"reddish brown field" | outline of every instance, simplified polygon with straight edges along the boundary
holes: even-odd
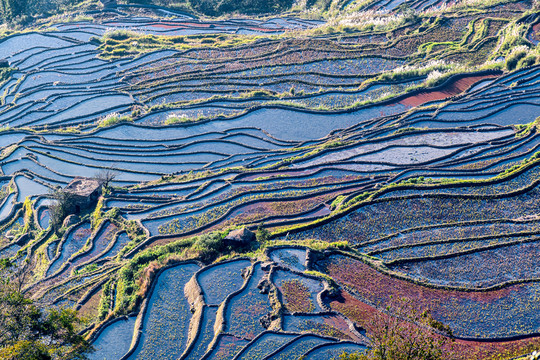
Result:
[[[401,104],[408,106],[413,107],[429,102],[444,99],[461,93],[470,88],[474,84],[479,81],[485,79],[497,77],[497,75],[486,75],[482,76],[474,76],[462,78],[449,85],[443,90],[438,90],[422,92],[416,95],[408,97],[400,101]]]
[[[494,342],[486,341],[476,341],[456,340],[451,345],[454,352],[460,354],[461,358],[465,360],[493,359],[504,359],[521,354],[527,353],[536,349],[540,346],[540,337],[532,337],[526,339],[511,341]],[[359,325],[364,328],[369,326],[378,310],[374,307],[367,304],[355,298],[349,293],[342,290],[340,294],[336,299],[332,299],[328,304],[332,309],[345,315],[350,319]]]

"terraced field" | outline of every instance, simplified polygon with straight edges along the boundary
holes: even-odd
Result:
[[[335,1],[324,17],[296,10],[274,17],[201,18],[166,8],[122,5],[86,13],[84,20],[61,21],[18,31],[5,31],[0,38],[0,60],[7,59],[8,67],[0,67],[0,258],[10,260],[27,278],[23,291],[42,306],[75,308],[88,320],[78,329],[96,348],[89,359],[332,359],[344,352],[363,352],[374,345],[370,326],[378,315],[393,316],[393,299],[407,299],[420,312],[427,310],[437,324],[450,328],[459,359],[509,358],[540,348],[540,274],[537,263],[540,252],[540,125],[539,6],[531,1],[462,2],[430,1]],[[74,222],[55,222],[56,194],[78,177],[106,180],[100,198],[78,212]],[[238,246],[226,236],[242,227],[257,234],[251,243]]]

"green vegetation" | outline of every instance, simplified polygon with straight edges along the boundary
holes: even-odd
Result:
[[[0,67],[0,86],[4,84],[10,78],[12,73],[18,69],[11,67]]]
[[[226,34],[212,34],[177,36],[146,35],[142,33],[130,30],[117,29],[106,32],[101,38],[93,38],[94,41],[100,44],[98,48],[101,52],[101,57],[109,59],[133,56],[162,49],[167,49],[188,50],[194,48],[207,46],[218,47],[229,47],[247,45],[261,39],[261,36]]]
[[[72,211],[74,204],[74,198],[72,194],[61,189],[57,189],[49,195],[54,199],[54,203],[49,206],[50,220],[50,225],[55,231],[57,234],[60,230],[64,220]]]
[[[540,117],[538,117],[532,122],[528,124],[524,124],[516,125],[516,137],[520,138],[529,135],[532,131],[536,131],[539,130],[540,121]]]
[[[114,311],[119,314],[127,314],[140,304],[140,301],[144,295],[145,297],[156,270],[172,261],[202,258],[209,261],[215,258],[218,254],[217,250],[219,247],[218,238],[221,239],[221,234],[215,233],[216,234],[205,235],[201,237],[195,237],[178,241],[165,245],[145,250],[139,253],[125,265],[120,269],[117,285],[117,303]],[[202,246],[213,246],[216,248],[205,248]]]
[[[264,246],[264,245],[270,238],[271,234],[261,223],[258,227],[256,234],[256,238],[258,242]]]
[[[165,6],[175,8],[181,10],[194,12],[208,16],[220,16],[234,14],[273,14],[285,11],[290,10],[295,2],[292,0],[242,0],[238,1],[230,0],[183,0],[179,1],[163,0],[129,0],[130,3],[149,4]],[[309,0],[308,3],[311,6],[318,6],[328,4],[332,0]]]
[[[83,321],[74,310],[66,309],[43,309],[20,290],[24,280],[22,273],[14,269],[14,265],[2,258],[0,265],[0,330],[0,358],[7,360],[48,360],[87,359],[86,355],[93,349],[82,336],[77,333]]]
[[[23,23],[30,21],[32,15],[50,10],[54,7],[43,1],[15,0],[0,0],[0,21],[5,22],[17,20]]]
[[[225,260],[239,256],[245,256],[264,259],[264,250],[273,246],[286,245],[300,245],[309,247],[315,250],[334,249],[348,249],[347,242],[329,242],[313,240],[299,241],[278,241],[268,240],[272,234],[261,225],[256,233],[257,241],[247,248],[229,247],[223,246],[223,239],[230,231],[213,232],[172,242],[168,244],[147,249],[138,253],[120,270],[117,285],[117,303],[115,309],[115,314],[127,314],[135,309],[146,295],[155,274],[161,267],[180,261],[193,259],[208,263]],[[309,272],[310,275],[323,278],[328,281],[331,287],[337,287],[332,279],[318,272]]]
[[[238,1],[232,0],[189,0],[189,4],[196,10],[206,15],[214,16],[218,16],[229,13],[260,14],[281,12],[289,9],[293,4],[293,0],[242,0]]]
[[[127,122],[131,122],[134,120],[129,116],[121,116],[117,113],[112,113],[99,120],[97,128],[106,127],[107,127],[120,123]]]
[[[170,114],[165,121],[164,125],[171,125],[179,123],[188,122],[192,121],[190,118],[185,115],[181,115],[179,116],[175,114]]]
[[[27,233],[35,228],[33,212],[33,203],[30,198],[31,197],[27,197],[24,202],[23,204],[24,218],[24,223],[25,225],[23,229],[22,228],[22,233]]]
[[[103,200],[101,197],[98,202],[92,214],[91,219],[92,228],[94,229],[98,228],[101,223],[103,219],[102,214]]]
[[[333,209],[334,209],[341,205],[345,198],[346,197],[342,195],[338,195],[333,201],[330,206],[332,210]]]
[[[409,132],[416,131],[427,130],[427,127],[421,128],[412,127],[408,127],[406,128],[402,128],[397,130],[392,133],[392,135],[396,135]]]
[[[539,179],[531,170],[539,164],[540,152],[530,156],[539,120],[512,128],[484,126],[482,116],[465,123],[474,116],[530,102],[537,81],[524,70],[506,83],[495,78],[540,62],[540,49],[531,31],[539,5],[520,2],[471,0],[418,12],[405,4],[387,13],[371,11],[375,0],[218,0],[133,0],[140,4],[162,5],[203,16],[201,22],[163,17],[162,12],[147,8],[123,7],[119,10],[139,19],[141,32],[117,27],[90,41],[100,52],[101,61],[83,44],[80,57],[69,49],[52,49],[55,55],[31,68],[0,67],[0,85],[18,76],[2,95],[2,114],[32,114],[2,121],[3,137],[16,139],[12,145],[0,145],[1,170],[0,201],[12,196],[4,208],[16,215],[0,225],[1,250],[25,272],[24,291],[50,305],[76,305],[93,326],[86,335],[99,329],[99,322],[139,311],[162,268],[192,259],[205,265],[242,257],[261,262],[236,277],[250,286],[262,285],[248,295],[262,300],[247,310],[254,333],[237,335],[231,323],[224,336],[252,339],[263,329],[283,329],[286,316],[282,293],[291,311],[319,311],[308,285],[288,279],[281,290],[268,274],[290,266],[298,277],[311,278],[325,306],[363,327],[374,345],[366,354],[343,354],[342,359],[452,359],[450,328],[411,304],[386,303],[369,327],[362,323],[376,302],[365,297],[395,289],[381,279],[404,280],[425,290],[448,291],[416,271],[417,279],[407,271],[425,261],[452,261],[483,246],[482,251],[502,251],[515,243],[497,243],[504,220],[513,228],[537,235],[538,214],[503,209],[490,218],[476,199],[499,204]],[[30,332],[2,344],[0,323],[0,359],[83,359],[88,347],[74,334],[86,327],[75,312],[48,311],[22,299],[31,320],[14,310],[24,328],[54,327],[50,315],[69,339],[56,340],[57,333]],[[78,21],[95,17],[100,26],[117,22],[114,11],[83,13],[98,3],[73,1],[48,5],[1,0],[2,34],[44,29],[55,22]],[[73,212],[73,197],[61,189],[51,194],[50,223],[56,233],[41,229],[47,218],[42,199],[32,196],[22,200],[15,192],[29,180],[52,187],[99,167],[107,169],[94,176],[103,184],[103,199],[80,215],[83,227],[62,240],[64,218]],[[87,93],[98,98],[111,93],[130,96],[132,103],[100,111],[105,117],[74,116]],[[79,86],[49,79],[40,72],[84,68],[85,60],[113,70],[98,78],[102,71],[92,65]],[[253,245],[234,247],[224,240],[230,229],[259,225]],[[342,255],[357,259],[360,265],[342,272],[343,280],[322,265],[325,260]],[[293,131],[272,117],[274,111],[294,117],[294,110],[305,110]],[[306,26],[289,16],[328,20],[319,26]],[[200,303],[194,302],[192,322],[186,328],[199,328]],[[73,110],[52,114],[58,103],[67,103],[76,96]],[[132,131],[105,128],[134,121],[143,124]],[[269,18],[239,20],[217,21],[255,12]],[[478,81],[493,93],[482,98],[482,91],[464,92]],[[467,294],[492,292],[477,285],[474,273]],[[353,289],[355,277],[367,280],[370,269],[375,280]],[[50,7],[52,12],[32,22],[39,6]],[[171,26],[195,35],[164,36]],[[253,113],[238,121],[228,120],[263,107],[266,117]],[[63,44],[60,31],[48,28],[46,35]],[[223,303],[216,316],[219,320],[231,310]],[[20,291],[7,290],[7,298],[25,297]],[[336,330],[331,333],[349,340],[355,336]],[[462,129],[437,129],[445,121]],[[292,30],[280,31],[281,22],[291,21]],[[451,212],[463,204],[470,206],[458,216]],[[269,276],[263,280],[250,277],[255,271]],[[424,235],[429,243],[407,243]],[[455,74],[462,74],[443,87],[439,86]],[[445,311],[433,313],[447,322]],[[17,328],[6,315],[7,328]],[[306,131],[306,136],[295,140],[298,131]],[[128,176],[121,170],[134,163]],[[455,265],[447,271],[468,271]],[[531,190],[527,207],[537,195]],[[8,289],[15,277],[6,275]],[[141,56],[166,49],[176,51]],[[123,176],[114,183],[115,169]],[[204,119],[210,125],[190,124]],[[280,13],[285,19],[269,20]],[[96,231],[105,223],[107,232]]]
[[[78,21],[92,19],[79,13],[84,10],[95,9],[99,7],[97,0],[57,0],[53,1],[39,0],[0,0],[0,24],[7,23],[13,28],[24,30],[27,26],[37,22],[44,24],[48,22],[54,23],[56,21],[68,22],[73,21]]]

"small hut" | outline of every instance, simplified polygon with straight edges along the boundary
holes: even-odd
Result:
[[[244,228],[233,230],[224,238],[224,244],[236,247],[243,247],[248,245],[256,239],[256,235],[252,232],[244,227]]]
[[[68,184],[64,189],[66,193],[71,195],[72,204],[70,212],[75,213],[79,213],[81,210],[86,209],[94,205],[100,197],[102,188],[102,183],[95,179],[77,177]]]

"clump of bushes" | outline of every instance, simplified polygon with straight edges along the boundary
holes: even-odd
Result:
[[[393,132],[392,135],[396,135],[408,132],[425,130],[429,129],[426,127],[421,128],[415,127],[408,127],[404,128],[401,128]]]
[[[166,119],[164,123],[166,125],[170,125],[184,122],[188,122],[191,120],[190,119],[187,115],[183,114],[179,115],[175,114],[169,114]]]
[[[417,77],[424,76],[436,71],[441,74],[457,67],[454,63],[447,63],[442,60],[433,60],[423,65],[407,65],[398,67],[389,72],[384,73],[379,76],[379,81],[397,81]]]
[[[87,359],[87,355],[92,351],[92,347],[78,331],[85,324],[74,309],[54,308],[48,308],[30,298],[28,294],[21,291],[21,281],[23,274],[7,259],[0,259],[0,326],[2,330],[0,334],[0,358],[5,360],[42,359]]]
[[[257,229],[256,236],[257,241],[260,243],[265,243],[270,240],[271,235],[270,231],[265,228],[264,227],[262,224],[260,224]]]
[[[537,57],[533,55],[529,55],[524,57],[518,62],[517,67],[520,68],[534,65],[538,60],[538,57]]]
[[[16,69],[11,67],[0,67],[0,84],[9,79],[11,75]]]
[[[212,259],[217,258],[220,254],[225,248],[223,244],[223,240],[224,234],[217,232],[205,234],[199,236],[195,241],[192,247],[192,250],[198,251],[202,260],[205,261],[209,261]]]
[[[127,116],[121,116],[117,113],[116,112],[108,115],[101,119],[98,124],[98,128],[111,126],[122,122],[132,122],[133,120],[131,117]],[[113,52],[116,51],[115,49]]]
[[[117,285],[117,295],[118,303],[115,311],[119,314],[127,314],[136,308],[149,289],[150,284],[157,271],[168,264],[184,260],[192,259],[196,259],[209,264],[224,255],[231,254],[238,250],[224,244],[223,239],[228,233],[228,231],[221,232],[217,231],[186,239],[182,239],[172,243],[162,246],[151,248],[140,252],[136,255],[120,270]],[[261,241],[269,238],[269,232],[262,230],[256,234]],[[247,248],[239,251],[248,251],[251,249]]]
[[[189,3],[192,8],[206,15],[215,16],[220,16],[224,14],[235,13],[251,14],[274,13],[287,10],[291,8],[295,0],[189,0]]]
[[[74,206],[74,196],[70,193],[59,189],[51,193],[51,197],[55,200],[49,207],[50,221],[50,226],[58,233],[62,225],[63,221],[71,212],[71,210]]]
[[[103,37],[106,43],[113,45],[120,43],[118,42],[120,41],[129,39],[133,38],[137,38],[143,36],[143,34],[134,31],[122,29],[115,29],[117,30],[108,31],[105,33]]]
[[[98,316],[100,320],[105,319],[109,313],[111,302],[111,297],[114,293],[114,279],[111,279],[104,284],[101,298],[100,303],[98,309]]]
[[[506,61],[506,67],[508,70],[512,70],[516,69],[518,64],[522,58],[526,57],[528,48],[525,46],[519,46],[507,56]]]
[[[266,90],[253,90],[253,91],[243,94],[243,97],[249,98],[256,97],[275,97],[275,95],[273,92]]]

